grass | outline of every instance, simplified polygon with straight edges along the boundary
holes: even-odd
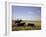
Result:
[[[21,22],[25,22],[26,24],[31,23],[32,23],[36,26],[32,27],[30,26],[18,26],[20,27],[16,26],[12,27],[12,31],[16,31],[23,30],[40,30],[41,28],[41,21],[30,21],[24,20]]]

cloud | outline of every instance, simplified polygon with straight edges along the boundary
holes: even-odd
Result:
[[[33,15],[36,13],[32,11],[30,11],[26,13]]]

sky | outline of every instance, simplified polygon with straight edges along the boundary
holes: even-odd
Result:
[[[41,7],[37,7],[29,6],[14,6],[13,4],[12,9],[12,19],[14,20],[19,19],[26,20],[39,21],[41,20]]]

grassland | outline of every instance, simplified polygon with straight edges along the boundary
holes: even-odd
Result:
[[[20,27],[16,26],[12,27],[12,31],[16,31],[23,30],[40,30],[41,28],[41,21],[32,21],[28,20],[24,20],[20,23],[25,22],[26,24],[27,25],[29,23],[31,23],[35,25],[34,27],[29,26],[18,26]]]

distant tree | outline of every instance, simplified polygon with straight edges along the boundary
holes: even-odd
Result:
[[[22,22],[21,18],[20,21],[21,22]]]
[[[23,20],[16,20],[15,23],[19,23]]]

